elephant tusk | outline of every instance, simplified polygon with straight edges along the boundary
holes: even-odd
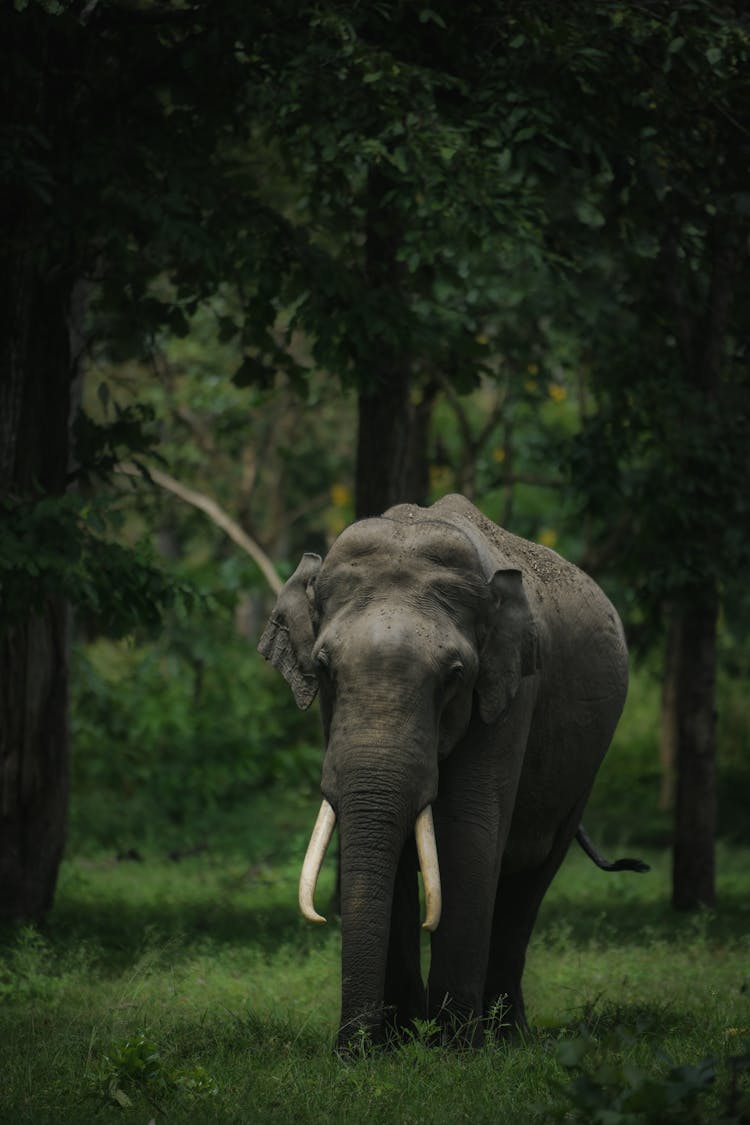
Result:
[[[431,806],[427,806],[418,816],[415,825],[415,834],[420,868],[422,875],[425,897],[425,917],[422,928],[432,932],[436,929],[440,921],[442,905],[441,882]]]
[[[321,924],[326,922],[325,918],[316,912],[314,905],[314,894],[318,878],[325,854],[332,835],[336,820],[335,812],[328,801],[323,799],[305,856],[300,877],[298,901],[301,913],[309,921]]]

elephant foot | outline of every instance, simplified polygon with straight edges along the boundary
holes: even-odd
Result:
[[[481,1016],[477,1014],[477,1005],[458,1001],[446,995],[440,1007],[431,1009],[431,1023],[434,1030],[434,1043],[444,1046],[459,1049],[469,1049],[482,1047],[485,1037],[485,1022]]]
[[[365,1057],[386,1046],[387,1037],[383,1010],[380,1006],[377,1010],[366,1012],[342,1022],[337,1035],[336,1053],[343,1059],[350,1060]]]

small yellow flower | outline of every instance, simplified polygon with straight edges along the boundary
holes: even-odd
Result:
[[[534,376],[538,375],[539,371],[539,368],[537,364],[532,362],[527,365],[527,371],[529,375]]]
[[[343,508],[350,504],[351,500],[351,492],[346,486],[339,484],[335,484],[331,487],[330,494],[331,501],[336,508]]]
[[[549,396],[554,402],[559,403],[565,400],[567,396],[566,388],[558,384],[550,384],[548,391]]]
[[[430,486],[433,491],[440,492],[444,492],[451,486],[452,480],[452,474],[449,466],[439,465],[430,465],[429,470],[429,476]]]
[[[538,541],[543,545],[551,548],[554,547],[558,539],[558,534],[553,528],[543,528],[539,534]]]
[[[482,333],[475,336],[475,342],[483,346],[487,345],[489,342],[489,337]]]
[[[535,393],[538,389],[538,382],[534,379],[527,379],[524,383],[524,389],[530,393]]]
[[[496,447],[491,454],[493,461],[500,464],[504,462],[506,458],[506,452],[504,448],[500,447]]]

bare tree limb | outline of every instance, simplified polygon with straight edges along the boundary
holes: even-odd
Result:
[[[502,419],[507,396],[496,391],[496,402],[478,433],[475,437],[468,414],[448,378],[440,378],[439,385],[454,413],[463,444],[463,455],[459,466],[457,483],[458,489],[473,498],[476,491],[476,463],[480,452],[489,440],[494,430]]]
[[[478,436],[476,440],[476,447],[479,451],[488,442],[493,432],[502,419],[507,404],[506,399],[506,394],[501,394],[498,390],[496,402]]]
[[[205,494],[189,488],[159,469],[149,468],[148,474],[152,481],[160,487],[172,493],[185,502],[204,512],[214,524],[222,529],[230,539],[250,556],[259,568],[274,593],[278,595],[283,585],[270,559],[259,545],[211,498]],[[118,472],[131,477],[142,477],[144,473],[136,466],[129,463],[122,463],[117,466]]]
[[[458,396],[448,380],[445,378],[441,380],[441,388],[452,408],[468,455],[474,455],[474,440],[467,414]]]

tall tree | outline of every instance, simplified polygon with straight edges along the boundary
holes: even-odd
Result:
[[[748,562],[746,481],[750,443],[748,365],[742,341],[747,333],[749,198],[747,190],[750,24],[744,4],[652,0],[642,3],[539,5],[471,5],[457,15],[438,3],[430,10],[451,29],[448,37],[433,36],[433,56],[456,84],[454,96],[467,120],[472,114],[461,92],[471,90],[473,111],[501,152],[496,169],[541,243],[543,253],[530,259],[538,276],[541,259],[558,266],[557,285],[547,315],[576,326],[584,356],[593,373],[598,406],[577,446],[576,476],[589,517],[600,516],[601,560],[608,556],[631,587],[642,618],[654,629],[668,618],[675,643],[678,778],[675,820],[673,903],[680,909],[714,901],[716,631],[724,581]],[[518,310],[527,317],[533,306],[527,298]],[[471,282],[482,267],[471,259]]]
[[[439,376],[462,386],[475,386],[488,354],[483,326],[496,310],[505,250],[520,243],[534,251],[534,206],[520,174],[511,176],[516,190],[511,192],[503,143],[490,128],[493,86],[483,90],[480,104],[470,77],[477,28],[426,9],[391,2],[375,6],[331,5],[306,14],[297,36],[286,40],[286,54],[273,60],[275,80],[268,88],[257,123],[269,149],[277,154],[287,184],[286,211],[307,243],[281,297],[294,309],[292,325],[302,327],[312,341],[313,360],[357,390],[359,398],[356,505],[358,515],[371,515],[400,500],[427,498],[426,425]],[[278,200],[278,179],[270,189]]]
[[[86,319],[111,341],[132,346],[166,321],[179,332],[185,324],[183,311],[251,261],[253,283],[264,246],[274,241],[275,220],[256,211],[252,221],[238,179],[247,173],[247,159],[237,156],[250,64],[238,46],[244,32],[232,3],[181,8],[111,3],[28,3],[3,6],[0,13],[3,173],[0,241],[2,302],[0,408],[0,502],[5,525],[0,570],[0,916],[38,918],[50,905],[65,837],[68,746],[67,730],[69,599],[96,605],[104,621],[121,626],[133,611],[152,615],[166,588],[152,567],[137,565],[99,539],[85,516],[89,506],[64,494],[82,470],[73,447],[72,425],[77,409],[76,381]],[[174,278],[168,299],[160,301],[148,287],[165,270]]]
[[[589,352],[600,407],[580,441],[577,480],[603,527],[620,522],[618,569],[633,587],[642,621],[652,629],[666,621],[675,676],[677,771],[674,842],[673,903],[680,910],[715,901],[716,758],[715,697],[717,624],[724,582],[750,561],[745,481],[750,464],[750,384],[742,340],[748,327],[750,202],[746,179],[750,135],[743,120],[750,101],[750,23],[740,5],[694,2],[683,6],[620,4],[558,22],[558,59],[565,59],[572,88],[557,87],[562,102],[574,98],[586,179],[576,210],[587,228],[575,254],[586,296],[586,275],[600,290],[598,298],[585,300],[589,323]],[[557,238],[571,237],[562,227]]]
[[[6,13],[3,22],[2,96],[6,114],[6,149],[10,175],[2,195],[3,232],[0,295],[4,324],[1,336],[2,380],[0,387],[0,497],[62,496],[71,466],[71,422],[75,407],[76,345],[81,328],[79,307],[73,301],[79,276],[74,259],[58,263],[46,241],[54,187],[45,157],[49,135],[66,133],[63,108],[67,93],[62,75],[71,62],[69,42],[42,34],[43,12],[30,12],[35,29]],[[51,902],[65,835],[68,781],[68,605],[58,592],[51,591],[5,625],[0,640],[0,916],[37,917]]]

